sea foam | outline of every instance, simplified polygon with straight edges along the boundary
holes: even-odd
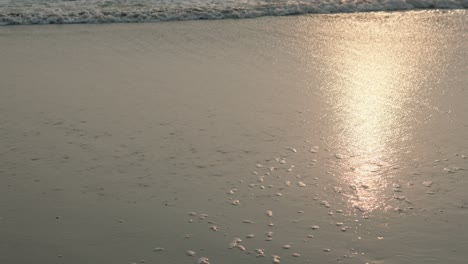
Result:
[[[357,12],[411,10],[422,9],[463,9],[468,8],[468,0],[0,0],[0,25],[37,24],[62,24],[85,23],[124,23],[181,20],[218,19],[228,18],[232,19],[251,18],[263,16],[279,16],[318,13],[348,13]]]

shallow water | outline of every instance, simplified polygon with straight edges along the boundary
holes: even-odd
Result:
[[[0,28],[0,146],[0,263],[130,263],[196,263],[199,258],[206,257],[213,263],[272,263],[276,254],[285,263],[466,263],[468,242],[467,177],[468,136],[467,11],[419,12],[305,16],[257,19],[127,25],[15,27]]]

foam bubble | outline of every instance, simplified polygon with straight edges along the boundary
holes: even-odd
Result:
[[[202,257],[198,259],[197,263],[200,264],[210,264],[209,259],[206,257]]]
[[[245,251],[247,249],[245,247],[241,245],[237,245],[236,247],[242,251]]]
[[[264,257],[265,256],[264,253],[264,249],[255,249],[256,255],[256,257]]]

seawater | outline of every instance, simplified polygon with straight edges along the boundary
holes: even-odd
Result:
[[[334,13],[344,13],[378,11],[393,11],[427,9],[463,9],[468,8],[468,0],[336,0],[0,0],[0,25],[39,24],[107,23],[126,23],[183,20],[218,19],[232,19],[251,18],[263,16],[281,16],[317,13],[321,14]]]

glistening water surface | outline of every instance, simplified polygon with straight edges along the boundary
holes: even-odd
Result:
[[[323,15],[235,20],[128,25],[0,27],[0,146],[0,253],[0,263],[204,263],[242,263],[411,263],[466,263],[468,242],[467,177],[468,136],[467,11],[423,11],[419,12]]]

